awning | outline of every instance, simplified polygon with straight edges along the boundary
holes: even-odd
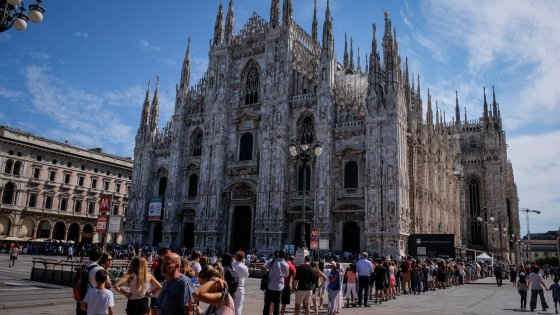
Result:
[[[492,257],[485,253],[481,253],[483,254],[477,256],[476,259],[479,260],[491,260],[492,258]]]

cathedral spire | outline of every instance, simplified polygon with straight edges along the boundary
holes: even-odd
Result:
[[[463,122],[466,124],[468,123],[467,110],[466,106],[464,106],[464,118]]]
[[[459,103],[458,96],[458,92],[456,89],[456,95],[455,118],[455,124],[459,125],[461,122],[460,114]]]
[[[499,119],[498,118],[498,109],[496,100],[495,89],[493,85],[492,88],[493,99],[492,106],[492,113],[495,120]]]
[[[275,28],[279,25],[280,13],[280,6],[279,4],[280,0],[273,0],[271,1],[270,14],[270,22],[273,28]]]
[[[410,87],[409,69],[408,66],[408,58],[406,55],[405,60],[405,86],[407,89],[407,91]]]
[[[361,72],[361,63],[360,50],[358,46],[357,53],[357,61],[356,70],[359,72]]]
[[[418,72],[417,77],[417,95],[419,102],[420,104],[421,102],[421,94],[420,79],[420,75]]]
[[[225,38],[225,42],[228,44],[230,43],[233,36],[234,21],[233,0],[229,0],[228,8],[226,17],[225,28],[225,35],[224,33]]]
[[[428,87],[428,93],[427,108],[427,112],[426,116],[428,126],[433,126],[433,117],[432,106],[430,90]]]
[[[327,0],[327,6],[325,12],[325,18],[323,26],[323,31],[322,46],[323,50],[325,50],[333,54],[334,52],[333,23],[333,19],[331,15],[330,6],[330,0]]]
[[[283,25],[285,26],[289,25],[289,24],[293,17],[293,9],[292,0],[284,0],[283,11]]]
[[[191,40],[189,36],[187,43],[187,46],[184,57],[180,81],[179,90],[182,91],[182,96],[186,96],[187,93],[189,89],[190,81],[191,64],[190,59]]]
[[[483,111],[483,118],[485,123],[488,123],[488,106],[487,102],[486,95],[485,87],[483,87],[484,98]]]
[[[392,82],[396,80],[396,64],[395,53],[394,49],[395,49],[393,38],[391,22],[388,12],[385,12],[385,28],[383,40],[383,52],[384,64],[386,75],[386,80]]]
[[[156,87],[153,98],[151,106],[150,117],[150,130],[153,134],[157,128],[158,123],[159,119],[159,76],[157,76],[156,81]]]
[[[312,29],[312,40],[315,42],[317,42],[318,38],[318,29],[317,10],[317,0],[314,0],[313,16]]]
[[[349,66],[349,61],[348,46],[347,35],[345,32],[344,39],[344,47],[343,64],[343,65],[346,70]]]
[[[223,35],[223,7],[221,3],[220,2],[218,9],[218,11],[216,17],[214,32],[213,45],[216,46],[220,45],[222,43]]]
[[[435,118],[436,130],[439,127],[440,123],[440,117],[438,101],[436,100],[435,104],[436,106],[436,114]]]
[[[145,100],[144,100],[142,112],[140,126],[138,132],[139,133],[145,132],[149,125],[150,102],[150,81],[148,81],[148,83],[145,96]]]
[[[372,35],[371,48],[369,62],[369,84],[371,85],[376,83],[374,82],[377,78],[377,74],[379,69],[379,58],[377,49],[376,32],[376,26],[374,22],[372,25]]]
[[[354,69],[354,58],[353,43],[353,39],[354,38],[350,37],[350,45],[349,68],[352,72]]]

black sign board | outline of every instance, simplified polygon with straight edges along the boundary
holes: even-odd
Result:
[[[455,258],[455,253],[454,234],[415,234],[408,237],[408,252],[409,256],[418,257],[427,257],[434,258],[438,257],[443,258]]]

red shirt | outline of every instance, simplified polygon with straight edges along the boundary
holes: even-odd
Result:
[[[291,281],[294,277],[296,273],[296,268],[292,261],[287,261],[289,272],[288,276],[285,278],[285,282],[286,284],[291,282]]]

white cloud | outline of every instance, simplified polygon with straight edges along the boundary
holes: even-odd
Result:
[[[558,192],[560,173],[560,162],[558,158],[560,155],[560,131],[555,131],[550,133],[535,135],[526,135],[510,139],[510,157],[514,167],[514,173],[518,188],[521,193],[519,197],[519,202],[520,208],[526,207],[541,210],[543,214],[531,218],[532,222],[532,231],[558,230],[560,223],[560,196]],[[522,224],[523,230],[525,230],[524,217],[519,216]]]
[[[46,136],[64,139],[76,144],[88,147],[95,146],[103,146],[110,151],[117,152],[121,154],[130,154],[132,148],[136,122],[125,122],[126,118],[116,106],[135,106],[139,109],[142,103],[143,93],[134,94],[129,91],[140,91],[135,88],[119,92],[115,91],[104,94],[94,94],[84,90],[74,88],[50,74],[47,68],[31,65],[26,68],[25,73],[27,89],[30,95],[34,111],[47,116],[56,122],[55,127],[48,130]]]
[[[149,42],[148,40],[143,39],[139,41],[139,44],[141,48],[147,50],[145,51],[158,52],[162,49],[158,46],[156,46]]]
[[[90,36],[89,35],[87,32],[83,32],[77,31],[78,32],[74,32],[73,35],[74,36],[79,38],[86,39]]]
[[[9,89],[0,85],[0,97],[2,97],[8,99],[13,99],[18,98],[22,96],[22,92],[14,90]]]
[[[483,1],[457,0],[441,1],[433,0],[428,2],[424,10],[431,27],[432,35],[438,39],[438,44],[442,48],[455,45],[465,48],[468,55],[468,66],[472,76],[484,76],[493,71],[502,75],[503,81],[516,83],[520,88],[511,92],[509,99],[515,102],[504,112],[509,128],[517,128],[544,121],[551,125],[558,126],[560,110],[560,90],[556,87],[560,81],[560,50],[560,26],[557,19],[560,15],[560,5],[558,1],[551,0],[535,1],[513,0],[507,1]]]

